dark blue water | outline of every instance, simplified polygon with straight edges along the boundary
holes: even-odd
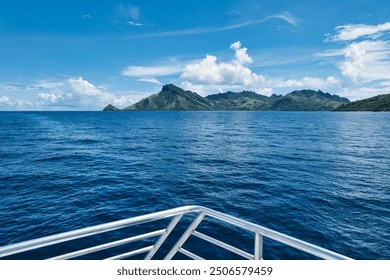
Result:
[[[0,246],[78,228],[189,204],[196,204],[212,208],[251,221],[358,259],[390,259],[390,113],[278,112],[38,112],[1,112],[0,118]],[[267,252],[269,258],[289,257],[277,252]]]

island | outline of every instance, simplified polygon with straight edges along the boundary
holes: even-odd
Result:
[[[349,103],[350,104],[343,104],[336,108],[335,111],[365,111],[382,112],[387,111],[385,112],[390,112],[390,94],[383,94],[385,95],[380,95],[365,99]]]
[[[223,93],[214,94],[204,97],[194,92],[185,90],[172,84],[168,84],[163,86],[160,92],[143,99],[136,103],[123,109],[119,109],[110,104],[104,108],[104,111],[149,111],[160,110],[193,111],[215,111],[230,110],[253,111],[332,111],[340,106],[349,104],[350,102],[347,98],[320,91],[316,91],[308,89],[304,90],[297,90],[284,95],[279,95],[265,96],[251,91],[233,92],[230,91]]]

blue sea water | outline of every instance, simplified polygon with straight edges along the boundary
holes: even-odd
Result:
[[[390,113],[286,112],[0,112],[0,246],[65,231],[179,206],[196,204],[212,208],[262,225],[357,259],[390,259]],[[294,258],[276,250],[269,251],[264,247],[267,258]]]

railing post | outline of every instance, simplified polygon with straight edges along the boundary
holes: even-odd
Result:
[[[201,212],[196,218],[190,225],[177,242],[172,248],[169,252],[165,257],[164,260],[170,260],[176,253],[181,247],[189,237],[194,231],[195,229],[203,219],[205,216],[205,214]]]
[[[254,253],[254,258],[255,260],[259,260],[263,259],[263,234],[262,236],[259,232],[255,232],[255,236]]]
[[[184,214],[180,214],[180,215],[175,216],[168,225],[166,229],[164,234],[161,236],[160,237],[154,245],[152,250],[148,253],[144,259],[145,260],[150,260],[161,246],[168,236],[169,235],[180,220]]]

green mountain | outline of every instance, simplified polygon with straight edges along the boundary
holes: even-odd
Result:
[[[352,102],[348,104],[342,105],[336,108],[335,111],[385,111],[389,112],[390,110],[390,94],[385,94],[387,95],[380,95],[358,101]]]
[[[215,110],[267,110],[290,111],[329,111],[333,110],[342,104],[350,103],[348,99],[320,91],[306,90],[302,90],[300,91],[296,91],[289,93],[284,96],[278,95],[273,95],[269,97],[246,91],[237,93],[229,92],[212,95],[205,97],[210,103]]]
[[[238,93],[228,91],[228,92],[210,95],[206,97],[202,97],[194,92],[184,90],[174,85],[170,84],[163,86],[160,92],[152,95],[124,109],[125,111],[138,110],[196,110],[200,111],[221,110],[258,110],[303,111],[331,111],[343,104],[349,103],[348,99],[320,91],[306,90],[296,91],[289,93],[284,96],[280,95],[273,95],[270,97],[262,95],[249,91],[238,92]],[[108,111],[119,110],[111,105],[109,105],[103,110]]]
[[[120,111],[120,109],[119,109],[114,106],[110,104],[104,108],[103,111]]]
[[[168,84],[163,86],[161,91],[146,98],[122,110],[128,111],[135,110],[213,110],[209,102],[202,97],[196,93],[190,91],[186,91],[172,84]]]
[[[236,92],[227,91],[229,92],[210,95],[205,98],[211,105],[215,110],[266,110],[269,105],[273,102],[276,97],[276,94],[271,97],[264,96],[250,91],[246,91],[235,93]]]
[[[277,99],[269,106],[268,110],[291,111],[329,111],[333,110],[342,104],[346,104],[350,102],[347,98],[344,98],[337,95],[332,95],[328,93],[324,93],[320,90],[316,91],[312,90],[301,90],[299,91],[294,91],[284,96]]]

